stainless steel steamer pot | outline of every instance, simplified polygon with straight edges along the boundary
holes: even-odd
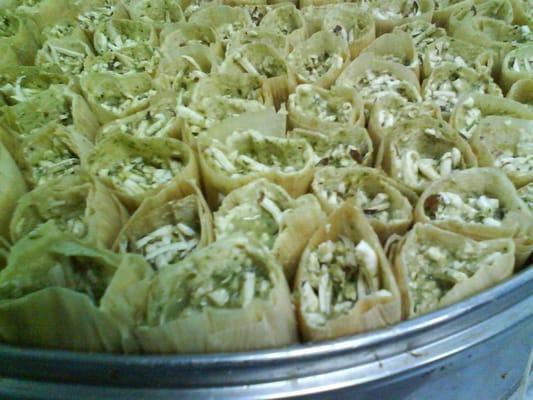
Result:
[[[533,350],[533,267],[529,267],[509,280],[467,300],[413,320],[400,323],[390,328],[331,341],[256,352],[228,354],[148,356],[73,353],[62,351],[20,348],[0,344],[0,397],[12,399],[24,398],[55,399],[142,399],[234,398],[238,399],[296,397],[371,400],[419,399],[458,400],[466,399],[493,400],[507,399],[532,372]]]

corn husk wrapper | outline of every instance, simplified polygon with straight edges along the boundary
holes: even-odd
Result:
[[[226,5],[214,5],[209,5],[201,8],[192,15],[188,20],[189,22],[206,24],[214,29],[222,43],[224,47],[231,37],[233,35],[238,31],[244,29],[252,25],[250,17],[241,7],[233,7]]]
[[[213,48],[202,44],[187,44],[189,45],[178,47],[165,47],[162,51],[162,57],[156,79],[153,82],[155,87],[159,90],[176,92],[178,103],[186,105],[190,103],[191,99],[191,95],[194,91],[194,87],[201,78],[216,70],[217,62]]]
[[[118,75],[111,73],[89,73],[81,77],[81,87],[87,101],[98,120],[101,124],[105,124],[117,119],[126,117],[139,111],[148,106],[150,100],[156,93],[150,75],[146,73],[137,73],[125,75]]]
[[[13,65],[0,68],[0,92],[8,105],[14,105],[27,100],[39,93],[47,89],[51,86],[57,84],[68,84],[68,78],[63,74],[59,68],[52,67],[18,66]]]
[[[340,5],[336,5],[326,12],[322,21],[322,29],[328,31],[333,32],[347,42],[350,52],[351,59],[355,59],[363,50],[375,40],[376,36],[376,29],[374,20],[371,14],[368,10],[364,10],[354,4],[347,3]]]
[[[224,1],[220,0],[179,0],[178,3],[182,9],[185,17],[188,19],[199,10],[208,6],[217,5],[222,5]]]
[[[27,191],[27,187],[19,168],[6,148],[0,142],[0,206],[3,211],[0,218],[0,238],[9,239],[9,224],[12,219],[15,208],[20,198]]]
[[[159,29],[168,24],[177,23],[184,20],[184,15],[177,1],[169,0],[158,0],[154,1],[140,0],[127,0],[124,2],[131,19],[145,22],[153,24]]]
[[[89,172],[92,176],[99,177],[103,183],[111,189],[129,210],[135,210],[143,200],[157,193],[161,190],[169,186],[176,180],[191,179],[198,183],[199,175],[195,157],[191,149],[184,143],[175,139],[159,138],[138,138],[122,133],[115,133],[97,144],[89,155],[87,163]],[[132,188],[125,183],[123,178],[121,182],[114,182],[109,175],[110,170],[116,169],[124,166],[127,161],[133,162],[137,158],[142,158],[142,162],[146,167],[146,161],[161,163],[159,166],[151,165],[156,169],[168,171],[160,182],[146,183],[145,188],[141,186]]]
[[[271,11],[276,5],[267,4],[267,1],[261,0],[255,0],[249,4],[243,5],[243,9],[248,15],[250,19],[251,23],[251,28],[257,28],[260,24],[267,13]],[[285,5],[285,2],[280,2],[279,5]]]
[[[13,246],[10,253],[7,267],[0,272],[0,337],[2,341],[13,344],[81,351],[100,351],[115,352],[136,350],[124,340],[129,337],[129,326],[113,317],[115,311],[107,304],[113,304],[116,296],[123,291],[132,292],[141,298],[142,286],[138,282],[139,276],[151,275],[150,267],[137,255],[117,255],[109,251],[93,248],[57,230],[51,222],[44,225]],[[28,329],[20,329],[21,325]]]
[[[180,121],[177,116],[176,105],[176,97],[168,93],[164,93],[151,99],[151,103],[149,107],[130,116],[113,121],[103,126],[98,133],[96,140],[98,142],[115,133],[120,132],[141,138],[153,137],[181,139],[181,134]]]
[[[307,190],[313,175],[314,155],[312,148],[305,140],[285,138],[285,116],[274,113],[271,109],[259,112],[244,114],[239,117],[229,119],[208,130],[207,135],[198,137],[198,156],[207,200],[211,208],[215,209],[220,200],[220,195],[224,196],[231,191],[252,181],[259,178],[264,178],[283,187],[291,196],[296,197],[304,194]],[[228,155],[234,155],[238,157],[242,155],[252,158],[257,158],[262,149],[264,155],[282,157],[282,162],[295,164],[296,159],[291,159],[297,156],[301,165],[289,171],[279,166],[269,166],[262,164],[265,168],[256,171],[242,169],[242,172],[229,172],[218,163],[210,154],[218,153],[217,149]]]
[[[221,65],[219,71],[225,73],[247,73],[259,75],[264,79],[264,90],[272,98],[275,105],[278,109],[285,101],[296,85],[294,75],[284,59],[277,50],[267,44],[258,42],[260,43],[250,43],[232,51]]]
[[[512,85],[507,93],[506,97],[517,102],[525,104],[531,108],[533,105],[533,79],[520,79]]]
[[[476,241],[461,235],[440,229],[428,224],[416,224],[400,243],[395,252],[392,263],[394,272],[402,295],[402,313],[404,319],[412,318],[463,300],[495,285],[510,277],[513,273],[515,244],[511,239],[498,239],[482,241]],[[462,268],[454,266],[461,263],[458,260],[442,265],[426,255],[434,263],[422,264],[419,257],[426,252],[432,254],[427,248],[442,249],[449,252],[460,260],[464,257],[471,258],[477,256],[469,267],[476,267],[472,272],[466,265]],[[424,285],[418,290],[426,292],[421,298],[417,298],[417,291],[418,285]],[[414,276],[426,278],[414,288],[416,280]],[[462,275],[455,278],[454,272]]]
[[[452,128],[444,121],[429,117],[421,117],[416,120],[404,120],[394,127],[402,134],[396,136],[392,131],[383,138],[376,159],[376,167],[382,168],[389,176],[403,183],[413,191],[420,193],[432,182],[448,175],[454,170],[476,167],[477,161],[468,143]]]
[[[506,117],[490,116],[483,119],[478,126],[475,131],[470,142],[478,160],[479,166],[484,167],[495,167],[501,169],[505,172],[516,187],[520,187],[533,181],[533,121]],[[505,158],[499,158],[504,156],[508,156]]]
[[[73,235],[84,242],[100,248],[111,248],[121,228],[127,221],[129,216],[124,207],[112,193],[98,180],[89,178],[84,173],[78,173],[53,180],[47,185],[43,185],[21,197],[17,205],[10,226],[9,224],[11,241],[16,242],[41,225],[51,220],[59,230]]]
[[[531,240],[533,217],[529,211],[527,205],[520,199],[514,186],[504,172],[494,168],[474,168],[462,171],[458,171],[448,177],[432,183],[421,196],[415,209],[415,222],[430,223],[440,228],[461,234],[479,240],[502,238],[514,238],[516,247],[516,267],[521,266],[527,259],[533,248]],[[454,219],[433,219],[429,213],[436,208],[435,200],[440,203],[440,192],[448,192],[455,193],[463,197],[484,195],[490,198],[496,198],[499,202],[499,207],[505,210],[505,214],[500,218],[501,222],[496,226],[474,221],[466,221],[461,217]]]
[[[409,101],[415,102],[420,101],[420,86],[419,81],[414,73],[409,69],[402,65],[381,59],[370,53],[364,53],[350,63],[339,77],[336,83],[341,86],[346,86],[355,88],[359,93],[365,104],[365,111],[368,113],[373,104],[382,97],[393,94],[397,94]],[[377,77],[382,76],[391,76],[395,81],[394,86],[387,82],[382,82],[378,87],[374,87],[375,82]]]
[[[381,98],[372,106],[368,122],[368,131],[375,148],[378,149],[382,140],[389,132],[394,131],[396,125],[405,120],[416,120],[424,116],[440,119],[440,109],[434,104],[427,102],[409,102],[405,99],[396,95],[389,95]]]
[[[418,196],[404,185],[388,177],[376,169],[358,166],[353,167],[341,168],[326,167],[317,171],[311,187],[313,192],[319,200],[324,210],[329,214],[341,206],[344,201],[354,199],[355,205],[363,211],[370,224],[380,239],[381,243],[385,243],[391,235],[403,235],[411,226],[413,219],[412,212]],[[386,194],[388,207],[383,207],[384,203],[373,200],[380,194]],[[383,211],[388,212],[384,219]]]
[[[509,0],[474,0],[471,7],[458,8],[451,13],[449,19],[447,29],[450,35],[460,37],[465,40],[472,41],[470,37],[463,38],[461,33],[465,33],[469,36],[475,35],[479,28],[476,19],[481,18],[487,20],[498,21],[509,25],[513,17],[513,12],[511,4]]]
[[[98,122],[83,97],[66,85],[53,85],[48,89],[39,93],[23,102],[15,105],[6,109],[3,119],[6,128],[21,139],[23,139],[52,123],[58,123],[67,127],[71,127],[77,132],[81,134],[91,141],[93,141],[99,126]]]
[[[391,32],[395,27],[406,22],[420,21],[426,21],[430,22],[434,11],[435,5],[433,0],[423,0],[419,1],[409,0],[370,0],[369,6],[376,23],[376,36],[381,36],[382,34]]]
[[[471,68],[449,63],[445,63],[433,70],[422,86],[422,95],[423,99],[429,102],[433,102],[441,109],[441,113],[444,120],[449,121],[453,109],[457,103],[460,95],[467,93],[473,93],[487,94],[497,96],[503,96],[500,88],[486,71],[478,71]],[[442,91],[447,95],[441,95]]]
[[[403,65],[413,71],[418,79],[420,79],[420,68],[421,68],[417,52],[414,45],[414,41],[408,33],[398,31],[396,32],[383,34],[370,44],[363,52],[373,53],[377,57]]]
[[[350,59],[350,55],[347,43],[332,32],[321,31],[314,34],[306,40],[297,45],[288,57],[287,62],[295,77],[297,82],[301,84],[306,83],[326,88],[330,87],[348,64]],[[323,64],[328,67],[321,70],[317,70]]]
[[[497,61],[497,54],[491,50],[474,44],[470,41],[462,40],[462,35],[461,38],[443,37],[438,39],[426,48],[423,58],[423,77],[429,77],[432,71],[445,63],[451,63],[472,68],[484,73],[490,74],[495,70]]]
[[[323,26],[323,22],[327,13],[334,10],[338,7],[344,7],[347,5],[339,3],[334,4],[318,5],[314,5],[299,7],[306,22],[307,36],[308,37],[321,30],[326,30]],[[354,5],[353,8],[361,8]]]
[[[198,44],[210,47],[214,56],[220,58],[222,58],[224,54],[224,50],[220,41],[216,33],[212,27],[204,23],[198,22],[194,23],[190,22],[178,22],[163,30],[160,35],[161,48],[163,53],[169,56],[178,48],[193,44]]]
[[[97,28],[94,33],[93,45],[95,50],[99,55],[109,51],[121,52],[122,50],[144,44],[153,47],[159,46],[157,33],[153,25],[142,20],[118,19],[112,19],[101,23]]]
[[[396,26],[393,30],[393,32],[405,32],[410,35],[414,43],[415,48],[419,54],[419,59],[423,55],[427,47],[440,38],[447,35],[446,30],[436,26],[430,22],[421,20],[417,20],[415,21],[409,22]]]
[[[503,116],[522,119],[533,120],[533,113],[531,109],[526,106],[515,101],[497,96],[473,93],[461,96],[450,117],[450,123],[465,139],[470,139],[477,126],[485,117],[492,116]]]
[[[533,52],[533,45],[529,44],[525,44],[507,53],[503,60],[500,81],[501,86],[505,92],[508,91],[515,82],[521,79],[528,79],[533,78],[533,67],[530,62]]]
[[[300,256],[309,239],[316,229],[325,223],[325,215],[317,199],[313,195],[307,194],[294,199],[281,187],[272,183],[265,179],[258,179],[229,193],[224,199],[220,207],[214,215],[215,229],[217,240],[237,233],[254,238],[273,253],[278,261],[282,266],[288,282],[292,282]],[[268,207],[271,201],[275,204],[273,208]],[[240,216],[234,213],[242,212]]]
[[[21,16],[0,7],[0,46],[10,47],[22,64],[29,65],[33,65],[35,56],[39,45],[37,40],[39,32],[31,19],[25,20]]]
[[[311,238],[302,256],[297,272],[294,288],[295,292],[296,310],[301,334],[306,341],[330,339],[385,327],[399,321],[401,316],[401,304],[399,291],[388,261],[376,235],[372,229],[363,213],[352,202],[346,202],[329,216],[326,225],[318,229]],[[302,286],[310,280],[309,263],[310,253],[317,248],[320,244],[329,240],[334,241],[338,240],[341,235],[346,237],[356,244],[363,240],[371,247],[377,257],[377,266],[376,277],[379,282],[379,292],[375,291],[357,300],[350,310],[330,319],[323,325],[312,324],[302,305]]]
[[[325,166],[344,167],[360,165],[364,165],[368,166],[373,164],[374,156],[374,149],[368,133],[365,128],[355,126],[351,128],[343,128],[332,130],[322,132],[297,128],[286,133],[288,137],[301,138],[306,140],[311,146],[315,154],[315,164],[317,168]]]
[[[200,190],[194,181],[182,180],[173,183],[155,195],[144,200],[128,222],[121,229],[114,246],[115,251],[141,254],[156,269],[165,267],[157,265],[157,260],[147,258],[142,249],[137,246],[138,241],[160,228],[169,225],[185,224],[199,233],[199,239],[197,244],[194,248],[182,253],[178,258],[174,257],[165,265],[176,263],[196,250],[207,246],[215,240],[212,215]]]
[[[86,158],[93,146],[89,140],[75,130],[66,128],[58,124],[50,124],[39,131],[29,136],[22,141],[22,152],[24,159],[24,164],[20,166],[24,176],[29,187],[34,188],[41,185],[45,185],[52,180],[59,177],[75,174],[86,167]]]
[[[266,14],[259,25],[260,29],[261,29],[286,36],[291,48],[293,48],[306,39],[307,33],[306,21],[303,16],[300,10],[290,3],[286,3],[286,4],[275,7]]]
[[[147,353],[190,353],[236,351],[252,350],[287,345],[298,341],[297,327],[292,308],[289,289],[280,265],[268,251],[242,236],[235,236],[215,243],[197,252],[182,262],[168,267],[159,272],[152,284],[146,307],[145,319],[139,323],[135,333],[141,344],[143,351]],[[245,298],[245,302],[233,307],[216,306],[209,302],[203,306],[195,308],[177,304],[179,293],[184,289],[195,294],[200,287],[207,284],[221,274],[228,277],[228,269],[242,267],[240,274],[244,274],[243,267],[236,258],[239,254],[253,262],[251,272],[264,276],[271,286],[268,292],[262,297],[253,294],[251,298]]]
[[[452,0],[450,1],[436,1],[434,11],[433,10],[432,22],[436,24],[440,27],[447,29],[449,25],[449,21],[452,14],[457,12],[461,10],[466,10],[472,8],[474,3],[473,0]]]
[[[290,128],[301,128],[326,132],[339,129],[352,127],[356,125],[361,126],[365,126],[364,106],[362,101],[353,88],[338,86],[331,87],[330,89],[324,89],[319,86],[308,84],[303,84],[296,87],[295,92],[289,96],[288,105],[288,123]]]

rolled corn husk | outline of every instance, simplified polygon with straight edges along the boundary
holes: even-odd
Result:
[[[313,84],[325,88],[329,88],[334,82],[348,64],[350,57],[348,46],[346,42],[332,32],[319,31],[304,41],[298,44],[287,58],[287,62],[298,83],[304,83]]]
[[[494,168],[473,168],[463,171],[458,171],[448,177],[432,183],[421,196],[415,209],[415,222],[430,223],[440,228],[458,233],[479,240],[502,238],[513,238],[516,246],[516,267],[521,266],[527,259],[533,248],[531,241],[531,228],[533,221],[533,216],[529,211],[528,206],[520,199],[514,186],[504,172]]]
[[[353,199],[356,206],[362,210],[382,243],[386,242],[389,237],[395,235],[403,235],[411,226],[413,219],[413,206],[418,196],[404,185],[388,177],[380,171],[372,168],[356,166],[357,167],[338,168],[326,167],[317,171],[311,186],[312,192],[316,195],[325,211],[329,214],[342,205],[346,200]]]
[[[11,9],[11,11],[22,17],[26,20],[35,24],[37,29],[40,30],[48,26],[52,26],[65,20],[74,18],[80,10],[76,3],[65,0],[42,0],[34,2],[25,2],[18,0],[2,0],[0,3],[0,10],[6,10]]]
[[[443,230],[428,224],[416,224],[412,230],[405,236],[394,252],[392,265],[402,296],[402,314],[405,319],[412,318],[460,301],[491,287],[510,277],[513,273],[515,245],[511,239],[498,239],[477,241],[458,234]]]
[[[157,270],[178,262],[198,249],[205,247],[214,241],[214,235],[212,215],[202,194],[194,181],[180,180],[173,183],[155,195],[144,200],[128,222],[122,228],[115,242],[114,249],[122,253],[138,253]]]
[[[301,333],[305,341],[330,339],[384,327],[399,322],[401,315],[401,304],[399,291],[388,261],[376,235],[363,214],[353,203],[346,202],[329,216],[326,225],[318,229],[311,238],[301,258],[294,286],[297,317]],[[345,252],[344,258],[341,249]]]
[[[466,94],[460,97],[458,102],[454,108],[450,118],[450,123],[465,139],[469,140],[479,123],[487,116],[505,116],[513,118],[517,118],[533,120],[533,112],[527,107],[515,101],[497,96],[483,94],[474,93],[470,94]]]
[[[421,20],[418,20],[410,22],[404,23],[395,27],[392,32],[405,32],[409,34],[413,40],[416,49],[419,54],[419,59],[425,52],[426,48],[440,38],[447,35],[446,30],[443,29],[430,22]]]
[[[100,24],[96,29],[93,36],[93,43],[95,51],[99,54],[111,51],[114,52],[121,52],[122,50],[141,45],[147,45],[151,47],[155,47],[159,44],[156,30],[151,24],[140,20],[120,19],[113,18]]]
[[[376,37],[376,29],[374,20],[370,12],[359,7],[355,4],[345,3],[347,4],[337,5],[329,9],[325,14],[322,21],[322,29],[328,31],[333,32],[347,42],[350,52],[351,59],[355,59],[358,55],[374,41]]]
[[[21,173],[17,165],[8,151],[0,141],[0,206],[3,211],[0,218],[0,239],[9,239],[9,225],[12,219],[16,206],[20,199],[27,192],[27,186]]]
[[[460,95],[467,93],[476,93],[502,96],[502,91],[492,78],[487,71],[478,71],[471,68],[444,62],[440,67],[435,68],[424,82],[422,86],[422,95],[423,99],[429,102],[434,102],[441,110],[442,117],[447,121],[450,119],[451,113],[458,101]]]
[[[517,102],[522,103],[529,106],[529,107],[533,106],[533,79],[520,79],[512,85],[507,93],[506,97]]]
[[[193,44],[201,45],[210,47],[215,57],[222,58],[224,50],[220,41],[214,29],[210,26],[201,22],[194,23],[190,22],[179,22],[162,30],[160,37],[161,48],[163,53],[170,57],[172,53],[175,49]]]
[[[291,196],[296,197],[306,193],[313,175],[314,165],[314,153],[308,142],[302,139],[284,137],[285,133],[285,115],[277,114],[272,110],[266,110],[255,113],[249,113],[235,118],[229,119],[209,129],[207,133],[198,137],[198,156],[207,200],[212,209],[216,209],[222,197],[237,188],[259,178],[265,178],[283,187]]]
[[[184,179],[191,179],[198,182],[199,176],[195,157],[191,149],[184,143],[175,139],[159,138],[138,138],[122,133],[115,133],[97,144],[87,158],[88,169],[91,176],[98,177],[104,184],[110,188],[130,211],[135,210],[143,200],[172,185],[174,181]]]
[[[421,67],[417,52],[414,46],[414,41],[408,33],[398,31],[391,33],[387,33],[380,36],[365,49],[364,52],[372,53],[378,57],[388,61],[391,61],[402,65],[413,71],[418,79],[420,79],[420,69]]]
[[[511,0],[511,4],[513,9],[513,24],[518,25],[530,25],[533,21],[533,14],[528,0]]]
[[[405,98],[395,95],[389,95],[381,98],[372,106],[368,120],[368,131],[374,145],[374,148],[379,149],[382,139],[386,136],[389,131],[394,131],[396,125],[405,120],[416,120],[423,116],[440,118],[440,109],[434,104],[427,102],[408,102]]]
[[[21,62],[16,53],[12,48],[12,47],[6,44],[0,44],[0,68],[10,67],[17,66],[21,65]]]
[[[528,120],[497,116],[490,116],[483,119],[477,127],[470,142],[473,150],[478,160],[479,166],[484,167],[494,167],[500,169],[505,172],[516,187],[520,187],[533,181],[533,120]]]
[[[435,6],[432,17],[432,21],[440,27],[447,29],[449,25],[449,21],[452,14],[458,12],[462,10],[466,10],[472,8],[474,4],[472,0],[442,0],[435,2]]]
[[[120,75],[125,75],[135,73],[149,73],[152,77],[156,73],[160,59],[159,53],[151,46],[143,43],[135,46],[124,48],[119,51],[107,51],[99,55],[88,55],[85,59],[83,66],[85,72],[106,73],[110,73]]]
[[[311,146],[315,154],[315,167],[320,168],[324,166],[345,167],[360,165],[372,165],[374,158],[374,149],[368,133],[365,128],[355,126],[351,128],[343,128],[321,132],[317,131],[302,129],[298,128],[286,133],[288,137],[301,138],[306,140]]]
[[[229,193],[222,202],[220,208],[214,213],[214,223],[217,240],[235,234],[239,234],[254,238],[259,243],[271,251],[282,266],[288,282],[292,282],[299,259],[304,248],[314,231],[324,223],[325,215],[317,199],[312,194],[306,194],[297,198],[291,197],[283,188],[264,179],[258,179]]]
[[[177,1],[167,0],[148,1],[146,0],[126,0],[124,3],[130,17],[135,20],[141,20],[153,24],[160,29],[169,24],[178,23],[184,21],[184,15]]]
[[[90,179],[84,172],[55,179],[48,184],[41,186],[22,196],[16,207],[9,229],[12,242],[16,242],[48,221],[52,221],[58,230],[72,235],[82,241],[100,248],[111,248],[122,226],[127,222],[129,215],[125,208],[106,186],[96,179]]]
[[[292,344],[298,341],[297,327],[291,304],[290,292],[282,270],[281,266],[269,252],[243,236],[233,236],[217,242],[195,253],[180,263],[166,267],[157,274],[151,286],[143,318],[139,322],[135,333],[145,353],[193,353],[255,350]],[[186,302],[181,301],[183,291],[188,294]]]
[[[319,86],[308,84],[303,84],[296,87],[295,92],[289,96],[288,103],[288,119],[289,127],[294,128],[301,128],[326,132],[343,128],[349,128],[356,125],[361,126],[365,125],[364,107],[362,101],[353,88],[338,86],[334,86],[329,89],[324,89]]]
[[[135,293],[139,298],[143,298],[143,286],[141,278],[151,276],[151,268],[137,255],[118,255],[106,250],[97,249],[57,230],[51,222],[31,233],[11,248],[7,267],[0,272],[0,337],[2,341],[12,344],[78,351],[122,352],[136,350],[128,339],[130,327],[124,321],[114,318],[114,313],[124,312],[127,307],[119,304],[114,311],[108,304],[112,304],[119,293]],[[29,328],[21,330],[21,325]]]
[[[412,190],[420,193],[432,182],[448,176],[454,171],[470,168],[477,166],[477,161],[468,143],[452,128],[444,121],[429,117],[421,117],[416,120],[403,120],[394,128],[401,132],[398,136],[392,132],[388,133],[382,140],[376,159],[376,166],[382,168],[389,176],[403,183]]]
[[[93,36],[99,25],[107,22],[112,19],[129,19],[129,14],[123,2],[122,1],[106,0],[85,0],[79,3],[81,9],[76,19],[82,29],[86,32],[89,37]]]

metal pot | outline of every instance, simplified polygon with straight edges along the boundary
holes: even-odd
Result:
[[[0,385],[0,396],[12,399],[20,398],[63,399],[123,399],[146,398],[154,399],[221,398],[272,398],[303,396],[338,399],[342,398],[373,399],[437,399],[441,400],[472,399],[492,400],[508,398],[530,374],[533,355],[533,267],[529,267],[506,282],[460,303],[386,329],[331,341],[263,351],[232,354],[150,356],[91,354],[0,346]]]

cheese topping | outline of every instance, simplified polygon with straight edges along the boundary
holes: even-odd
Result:
[[[305,314],[305,318],[310,325],[319,326],[326,324],[328,320],[350,312],[358,300],[372,294],[387,296],[392,296],[387,290],[380,290],[378,273],[379,263],[377,255],[373,248],[364,240],[357,243],[342,235],[338,240],[334,241],[329,240],[320,244],[317,248],[310,253],[306,264],[307,278],[299,288],[302,308]]]
[[[112,3],[108,3],[103,6],[95,8],[79,15],[77,19],[83,29],[89,32],[93,32],[100,23],[108,20],[112,18],[115,12],[116,8]]]
[[[373,14],[377,19],[385,20],[389,19],[406,18],[418,16],[422,14],[418,0],[403,0],[401,1],[396,1],[388,2],[380,1],[372,2],[370,6]]]
[[[57,65],[64,73],[76,75],[80,74],[83,71],[85,58],[92,52],[88,45],[82,42],[64,42],[56,40],[51,40],[46,42],[45,42],[37,54],[36,59],[36,64],[50,64]]]
[[[470,196],[464,199],[458,193],[448,192],[441,192],[430,196],[426,199],[425,206],[426,214],[433,220],[451,220],[465,223],[477,223],[495,227],[500,227],[506,213],[505,209],[500,203],[499,199],[484,195],[474,196]]]
[[[303,59],[294,59],[301,56],[293,54],[290,61],[297,63],[297,75],[302,81],[309,82],[315,82],[317,81],[332,69],[337,69],[341,68],[344,62],[343,58],[338,54],[332,54],[327,51],[317,54],[313,54],[308,56]]]
[[[533,212],[533,183],[524,186],[518,190],[518,194],[523,201],[528,205],[529,209]]]

